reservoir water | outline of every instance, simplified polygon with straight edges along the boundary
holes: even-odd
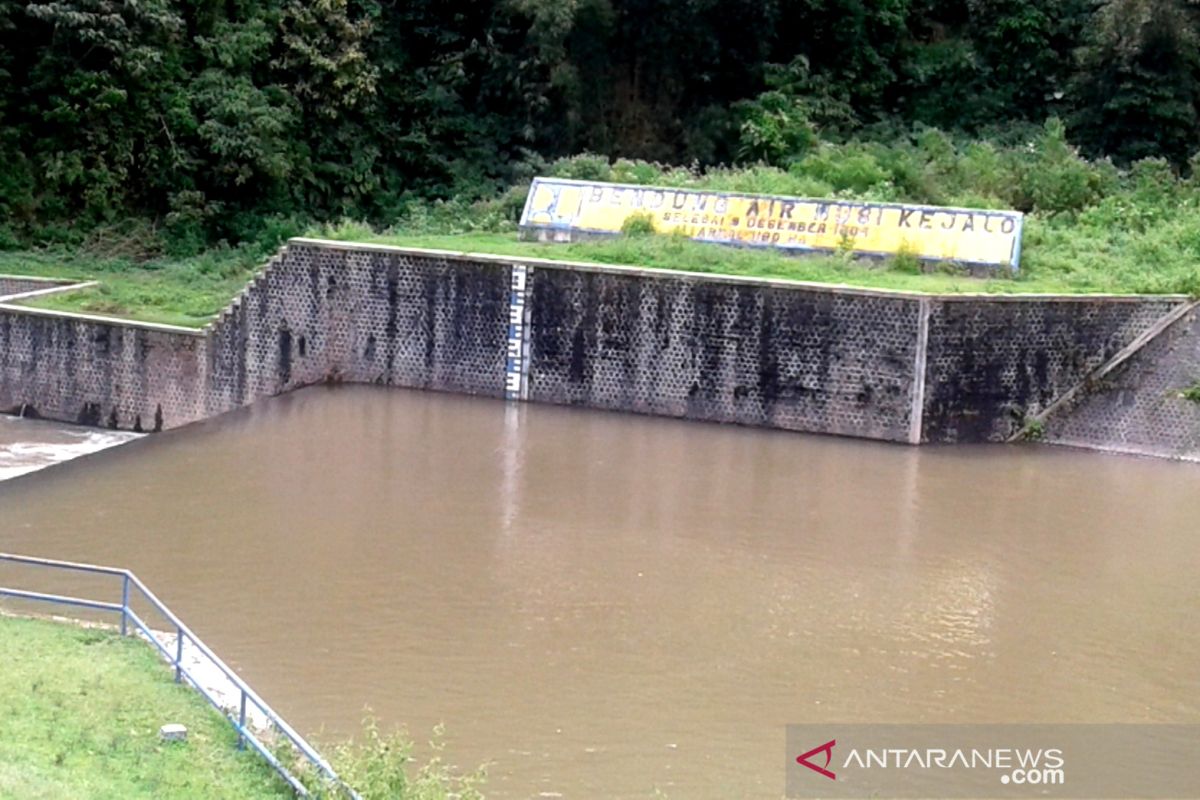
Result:
[[[139,438],[140,434],[110,430],[101,430],[0,414],[0,481],[15,477]]]
[[[418,740],[445,723],[448,760],[467,767],[490,761],[487,795],[498,798],[561,797],[777,798],[783,791],[784,725],[805,722],[1200,722],[1200,470],[1190,465],[1038,447],[910,447],[414,392],[357,387],[307,390],[0,485],[0,550],[131,567],[298,728],[320,740],[354,733],[367,706],[387,725],[404,724]]]

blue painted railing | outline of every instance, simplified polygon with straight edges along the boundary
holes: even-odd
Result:
[[[176,682],[186,681],[227,718],[239,734],[239,748],[248,743],[283,777],[299,796],[309,797],[308,789],[267,746],[247,721],[248,708],[252,706],[286,739],[299,755],[313,767],[332,790],[351,800],[361,800],[358,794],[340,778],[326,760],[207,646],[130,570],[0,553],[0,563],[117,577],[121,582],[121,599],[119,603],[0,586],[0,596],[120,614],[120,635],[128,636],[130,624],[158,649],[174,668]],[[239,709],[236,714],[226,708],[206,689],[183,661],[185,641],[228,680],[240,695]],[[175,632],[174,653],[169,649],[132,607],[131,599],[142,599],[169,623],[166,633]]]

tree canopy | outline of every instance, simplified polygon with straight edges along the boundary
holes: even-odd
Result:
[[[487,194],[534,172],[545,160],[579,152],[697,165],[762,161],[782,167],[803,158],[822,138],[876,136],[925,124],[972,135],[998,135],[1057,116],[1067,122],[1066,136],[1090,155],[1125,163],[1154,155],[1186,171],[1200,141],[1200,21],[1190,0],[572,0],[0,0],[0,243],[62,238],[127,216],[151,219],[174,249],[190,252],[214,240],[250,237],[276,217],[390,219],[416,199]]]

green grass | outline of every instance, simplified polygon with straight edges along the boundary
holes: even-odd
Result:
[[[821,256],[800,257],[763,249],[742,248],[694,242],[680,237],[659,235],[620,236],[609,239],[563,244],[521,242],[513,235],[486,233],[447,235],[424,235],[395,232],[359,239],[369,242],[402,246],[508,255],[708,273],[715,273],[931,292],[1010,291],[1022,285],[1010,280],[978,280],[945,274],[914,275],[887,269],[887,265]],[[326,232],[336,238],[337,230]]]
[[[265,259],[251,249],[214,249],[199,256],[182,259],[161,258],[147,261],[91,256],[83,252],[61,249],[0,253],[0,274],[11,274],[99,281],[98,287],[38,299],[27,304],[37,307],[93,314],[135,318],[144,321],[202,328],[228,303]]]
[[[380,234],[355,224],[312,230],[312,236],[411,247],[659,268],[934,293],[1186,293],[1200,287],[1195,265],[1178,259],[1151,259],[1155,245],[1144,240],[1122,244],[1082,240],[1057,224],[1033,218],[1027,221],[1026,258],[1019,276],[978,279],[946,272],[917,273],[904,261],[869,261],[840,256],[794,256],[766,249],[743,248],[697,243],[675,236],[640,235],[568,244],[547,244],[519,241],[515,232],[426,233],[395,230]],[[88,257],[79,253],[53,251],[0,253],[0,273],[97,280],[101,286],[28,301],[29,306],[112,316],[201,328],[234,297],[261,262],[243,250],[223,250],[188,259],[143,262]],[[1135,250],[1146,250],[1146,258],[1134,257]]]
[[[538,165],[537,172],[548,176],[694,189],[881,202],[1021,210],[1026,212],[1020,275],[977,280],[941,271],[921,275],[913,259],[903,255],[888,261],[857,261],[848,256],[796,257],[765,249],[739,249],[647,234],[567,245],[518,242],[515,225],[529,188],[526,181],[486,197],[471,188],[448,200],[414,200],[394,212],[387,231],[352,222],[313,228],[310,236],[418,247],[800,280],[919,292],[1185,294],[1200,296],[1200,168],[1179,175],[1163,160],[1147,159],[1120,170],[1107,160],[1087,161],[1068,143],[1062,123],[1052,119],[1039,131],[1030,129],[1017,141],[964,140],[924,127],[880,141],[868,139],[823,143],[785,166],[754,165],[701,169],[583,154]],[[168,250],[153,222],[127,220],[100,227],[81,240],[81,248],[0,253],[0,272],[98,280],[99,288],[43,298],[31,303],[46,308],[124,316],[197,327],[204,325],[233,297],[280,238],[297,229],[294,223],[267,225],[260,244],[217,248],[191,258],[171,259],[158,255]]]
[[[233,799],[286,798],[294,796],[270,768],[250,750],[238,751],[233,730],[198,694],[173,682],[172,675],[147,643],[106,631],[38,620],[0,616],[0,797],[26,800],[72,798],[125,800],[171,798]],[[160,725],[176,721],[189,727],[186,743],[163,743],[157,738]]]
[[[396,231],[380,235],[367,234],[355,225],[348,230],[327,227],[318,234],[330,238],[405,246],[604,263],[852,285],[862,287],[936,293],[982,292],[987,293],[1188,293],[1196,279],[1196,266],[1191,264],[1135,268],[1118,255],[1109,258],[1097,253],[1103,244],[1095,241],[1090,252],[1080,246],[1079,262],[1060,252],[1078,246],[1073,240],[1056,241],[1053,253],[1029,252],[1017,277],[1004,274],[991,279],[973,278],[942,271],[915,273],[906,262],[858,260],[848,256],[795,256],[766,249],[732,247],[694,242],[674,236],[634,236],[565,244],[548,244],[518,241],[515,234],[471,233],[449,235],[419,234]],[[1057,229],[1049,231],[1036,220],[1029,220],[1025,240],[1042,243],[1059,236]]]

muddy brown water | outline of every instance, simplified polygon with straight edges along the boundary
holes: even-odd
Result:
[[[0,414],[0,482],[139,438],[140,434],[109,430],[101,430],[72,425]]]
[[[0,550],[130,566],[297,727],[321,740],[353,732],[368,705],[386,724],[404,724],[419,740],[445,722],[448,760],[465,766],[491,761],[488,795],[496,798],[565,797],[770,798],[783,793],[784,725],[796,722],[1200,722],[1200,468],[1190,465],[1037,447],[908,447],[416,392],[357,388],[307,390],[0,484]]]

